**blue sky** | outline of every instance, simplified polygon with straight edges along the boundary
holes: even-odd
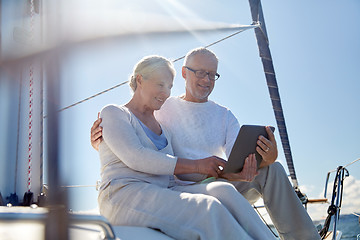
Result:
[[[353,25],[360,20],[360,4],[356,1],[339,2],[331,1],[292,3],[285,3],[281,1],[263,2],[263,9],[280,93],[296,170],[301,189],[310,197],[319,197],[323,189],[327,172],[334,169],[339,165],[344,165],[360,157],[359,143],[356,138],[360,132],[359,122],[360,84],[357,71],[359,63],[356,58],[360,52],[360,30]],[[207,45],[229,33],[208,33],[197,35],[186,34],[178,35],[145,36],[109,42],[97,51],[89,51],[86,47],[70,58],[69,66],[65,70],[63,85],[63,102],[65,106],[126,80],[134,63],[144,55],[159,54],[174,59],[185,54],[191,48]],[[230,108],[242,124],[267,124],[276,125],[253,32],[249,30],[211,48],[220,58],[219,71],[221,77],[217,83],[211,99]],[[97,153],[89,146],[89,130],[92,123],[101,107],[109,103],[125,103],[130,97],[130,90],[126,85],[88,102],[61,113],[63,130],[64,147],[64,174],[67,184],[94,184],[99,177],[99,166]],[[168,13],[177,14],[179,19],[191,18],[217,22],[251,24],[248,2],[231,1],[219,2],[215,1],[199,2],[181,1],[181,5],[187,11],[181,12],[181,6],[170,4],[166,7],[161,8],[155,4],[149,5],[155,13],[162,14]],[[82,199],[86,204],[71,203],[75,209],[96,208],[96,201],[92,198]],[[172,95],[179,95],[184,91],[184,85],[181,75],[177,75]],[[72,190],[78,200],[85,192],[96,198],[96,191],[87,188]],[[348,168],[351,174],[359,184],[359,164],[355,164]],[[145,14],[140,6],[133,2],[129,8],[136,8],[139,14]],[[178,61],[175,66],[179,72],[182,63]],[[284,157],[281,152],[278,159],[284,163]],[[283,151],[278,138],[279,151]]]
[[[274,0],[262,2],[269,40],[296,171],[301,190],[311,198],[320,197],[324,187],[327,172],[360,158],[360,146],[358,138],[360,131],[360,80],[358,75],[360,50],[360,28],[356,26],[360,21],[360,2],[356,0],[338,1],[333,0],[309,1],[287,1]],[[139,35],[135,37],[124,37],[82,46],[69,55],[63,68],[62,83],[62,108],[126,80],[134,64],[145,55],[158,54],[173,59],[183,56],[188,50],[211,43],[232,32],[196,33],[181,34]],[[215,101],[230,108],[242,124],[253,124],[276,125],[253,30],[249,30],[230,39],[211,47],[220,59],[218,71],[221,75],[210,98]],[[77,24],[90,28],[94,25],[87,21],[94,20],[100,24],[110,21],[109,12],[126,16],[122,21],[132,26],[130,22],[135,20],[158,24],[154,14],[173,18],[181,25],[189,27],[190,22],[207,22],[235,24],[251,24],[249,5],[247,1],[189,1],[105,1],[101,4],[91,4],[91,1],[74,1],[74,12],[65,13],[77,18]],[[73,108],[60,113],[61,124],[63,176],[66,185],[93,185],[100,177],[100,167],[97,152],[91,148],[89,138],[90,127],[97,116],[97,112],[105,105],[111,103],[125,104],[131,97],[129,87],[126,85]],[[360,211],[360,161],[348,168],[350,176],[345,192],[350,191],[343,203],[346,211]],[[97,193],[94,188],[70,189],[72,195],[70,205],[75,210],[95,209],[97,205],[96,199]],[[184,82],[180,74],[176,75],[172,95],[180,95],[184,90]],[[326,215],[327,204],[308,208],[316,218]],[[278,135],[276,135],[280,154],[279,159],[286,167],[285,160]],[[175,63],[176,71],[180,71],[182,61]],[[321,208],[322,213],[317,212]]]

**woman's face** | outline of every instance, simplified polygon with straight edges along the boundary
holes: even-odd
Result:
[[[138,89],[140,91],[143,101],[148,108],[152,110],[159,110],[165,101],[171,94],[171,89],[173,85],[173,76],[171,72],[166,68],[160,68],[152,73],[151,75],[146,78],[141,77],[140,84],[138,81]]]

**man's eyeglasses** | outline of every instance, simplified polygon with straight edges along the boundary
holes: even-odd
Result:
[[[221,75],[215,72],[209,72],[202,70],[195,70],[190,68],[186,66],[184,67],[193,72],[194,72],[195,76],[199,78],[203,78],[207,76],[208,74],[209,79],[213,81],[216,81],[220,76]]]

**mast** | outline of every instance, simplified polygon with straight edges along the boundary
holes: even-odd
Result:
[[[256,37],[259,50],[259,54],[262,61],[264,71],[269,92],[278,128],[284,152],[290,175],[293,186],[298,191],[298,182],[296,176],[288,135],[279,92],[272,59],[271,54],[269,47],[269,43],[261,4],[260,0],[249,0],[251,11],[253,23],[254,24],[258,23],[260,26],[254,29]]]

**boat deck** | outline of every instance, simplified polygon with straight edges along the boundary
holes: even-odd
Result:
[[[113,226],[109,224],[105,218],[99,215],[89,214],[74,214],[72,213],[68,215],[69,221],[69,239],[78,239],[97,240],[101,239],[138,240],[148,239],[151,240],[170,240],[173,239],[157,230],[143,227],[125,226]],[[45,226],[48,219],[48,209],[39,207],[6,207],[0,206],[0,239],[17,239],[38,240],[45,239]]]

